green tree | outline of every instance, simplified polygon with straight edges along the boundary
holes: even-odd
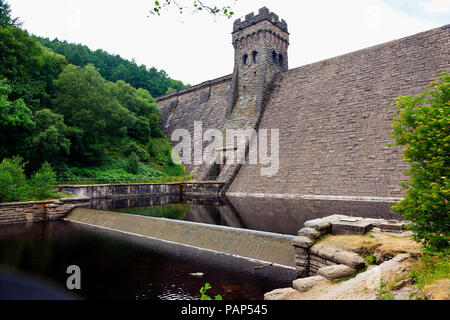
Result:
[[[2,0],[0,0],[0,27],[4,27],[11,26],[16,27],[21,26],[22,23],[17,19],[19,18],[11,18],[11,11],[10,6],[6,1]]]
[[[50,198],[55,196],[55,191],[53,190],[57,183],[56,174],[48,162],[44,162],[42,166],[31,178],[29,184],[29,191],[28,193],[31,198],[38,200],[42,200]]]
[[[165,94],[170,86],[177,91],[188,87],[180,81],[171,79],[167,73],[163,70],[158,70],[154,67],[148,68],[143,65],[138,66],[134,60],[130,61],[122,58],[118,55],[113,55],[101,50],[91,51],[88,47],[78,44],[73,44],[66,41],[59,41],[58,39],[50,40],[46,38],[35,37],[42,45],[51,49],[56,53],[60,54],[66,57],[69,63],[82,67],[90,63],[94,65],[102,76],[109,81],[115,82],[121,80],[129,84],[135,88],[141,88],[147,90],[154,98]]]
[[[393,207],[394,211],[400,213],[408,220],[412,222],[412,228],[415,233],[415,239],[423,243],[426,250],[447,251],[450,238],[450,208],[449,204],[450,186],[449,180],[450,162],[449,152],[450,136],[450,73],[445,73],[435,81],[420,94],[396,98],[395,110],[397,115],[393,124],[393,135],[396,145],[404,147],[403,159],[411,164],[408,173],[410,178],[408,183],[404,185],[407,189],[405,199]]]
[[[0,74],[4,77],[8,79],[12,90],[10,98],[15,99],[22,98],[28,107],[33,111],[46,107],[50,107],[51,97],[54,92],[53,80],[60,74],[63,68],[67,63],[65,58],[46,49],[35,40],[31,38],[27,32],[15,27],[5,27],[0,29]]]
[[[0,164],[0,202],[6,202],[19,201],[26,200],[27,196],[27,185],[26,176],[24,172],[24,166],[23,159],[19,156],[11,158],[5,158]]]
[[[71,141],[67,137],[71,132],[64,122],[64,116],[59,114],[54,113],[49,109],[43,109],[36,112],[33,117],[36,124],[33,134],[31,153],[29,158],[34,160],[33,162],[35,167],[44,161],[48,161],[55,167],[61,165],[62,162],[66,162],[70,152]]]
[[[8,96],[11,94],[12,90],[6,79],[0,80],[0,157],[2,158],[11,156],[17,154],[25,154],[29,144],[29,137],[35,125],[33,119],[32,112],[21,99],[10,101]]]
[[[103,159],[105,148],[113,139],[123,138],[127,133],[127,125],[134,123],[134,116],[129,110],[122,106],[115,96],[115,85],[103,79],[94,66],[88,65],[83,68],[69,64],[55,81],[57,92],[54,102],[54,111],[63,115],[67,125],[76,129],[71,138],[71,154],[78,162],[86,164],[99,164]]]
[[[128,161],[128,165],[127,169],[129,173],[133,174],[137,174],[139,170],[139,156],[135,153],[134,152],[129,156]]]

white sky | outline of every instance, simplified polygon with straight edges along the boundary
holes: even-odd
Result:
[[[260,7],[266,6],[281,18],[287,20],[290,34],[289,67],[293,68],[434,28],[450,23],[450,0],[444,0],[277,0],[239,0],[233,4],[233,0],[207,0],[211,2],[232,4],[236,15],[231,19],[216,17],[201,13],[193,14],[187,11],[180,16],[175,10],[164,11],[161,16],[148,16],[154,0],[6,0],[11,6],[13,17],[19,17],[24,26],[30,33],[52,39],[56,37],[61,40],[87,45],[91,50],[102,49],[110,53],[118,54],[127,59],[135,58],[136,63],[165,70],[173,78],[193,85],[208,80],[232,73],[234,60],[231,36],[233,21],[251,12],[257,12]],[[178,0],[182,2],[193,2],[193,0]]]

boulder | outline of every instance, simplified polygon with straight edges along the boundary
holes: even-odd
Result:
[[[293,281],[293,288],[301,292],[303,292],[307,291],[313,287],[317,284],[324,281],[328,281],[325,278],[319,275],[320,276],[316,276],[298,279]]]
[[[318,274],[323,277],[331,281],[333,281],[349,277],[355,274],[356,270],[345,265],[332,265],[334,266],[330,266],[324,267],[318,270]]]
[[[292,288],[283,288],[281,289],[276,289],[270,292],[264,294],[264,300],[286,300],[298,293],[298,291]]]

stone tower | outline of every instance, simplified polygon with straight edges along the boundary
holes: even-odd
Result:
[[[253,12],[245,16],[245,20],[237,19],[233,24],[232,41],[235,51],[235,60],[225,125],[223,131],[224,147],[218,154],[217,150],[213,157],[221,159],[225,158],[224,154],[231,150],[236,150],[236,141],[226,141],[226,134],[227,130],[245,130],[252,129],[257,130],[270,90],[270,86],[275,75],[288,69],[288,56],[289,36],[287,24],[284,20],[280,21],[277,15],[271,12],[263,6],[256,17]],[[235,163],[226,163],[222,165],[203,165],[195,175],[198,180],[213,180],[230,185],[241,166]]]
[[[259,10],[259,14],[255,16],[254,13],[246,14],[244,22],[240,19],[236,20],[233,26],[232,41],[235,51],[235,62],[233,76],[233,95],[229,110],[229,116],[236,110],[240,114],[246,114],[250,116],[248,119],[242,119],[236,123],[237,127],[245,125],[252,127],[255,124],[244,120],[251,120],[252,115],[258,115],[261,111],[268,87],[273,78],[277,73],[288,70],[288,56],[289,36],[287,24],[284,20],[279,20],[278,16],[264,7]]]

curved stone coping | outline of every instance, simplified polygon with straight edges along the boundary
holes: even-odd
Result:
[[[75,208],[65,219],[69,221],[141,236],[190,246],[202,249],[219,252],[283,266],[291,268],[295,268],[294,247],[290,245],[294,236],[214,225],[150,217],[81,208]]]

